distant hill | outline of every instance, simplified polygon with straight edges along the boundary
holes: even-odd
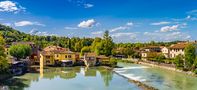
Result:
[[[7,26],[0,24],[0,35],[1,35],[5,38],[6,42],[6,43],[10,44],[8,43],[19,41],[24,41],[24,38],[28,36],[30,36],[30,35],[16,30],[8,26]]]

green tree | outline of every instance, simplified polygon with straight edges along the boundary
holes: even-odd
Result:
[[[4,49],[5,42],[2,36],[0,36],[0,74],[3,73],[7,72],[9,66],[8,63],[7,58],[6,60],[5,47]]]
[[[103,36],[103,39],[101,41],[98,45],[97,48],[97,52],[100,54],[108,56],[112,54],[112,50],[114,46],[114,44],[111,36],[109,36],[109,32],[107,31],[106,30]]]
[[[91,46],[91,51],[96,53],[96,48],[97,50],[98,45],[101,41],[103,39],[96,37],[93,42]]]
[[[193,65],[196,57],[196,56],[195,52],[196,54],[195,47],[193,44],[188,44],[184,50],[185,56],[185,68],[189,70],[194,70],[193,66],[195,65]]]
[[[75,45],[75,47],[74,47],[76,52],[80,52],[82,48],[82,46],[81,42],[77,42]]]
[[[158,63],[161,63],[165,58],[166,57],[162,54],[160,54],[155,57],[155,58]]]
[[[182,68],[184,65],[184,59],[183,55],[180,55],[180,54],[176,56],[174,60],[174,62],[177,68]]]
[[[19,44],[17,45],[15,45],[11,46],[9,51],[11,55],[17,58],[17,60],[20,60],[22,58],[26,58],[26,57],[31,55],[31,47],[29,45],[25,45]]]
[[[86,46],[81,49],[81,53],[79,54],[84,55],[84,53],[86,53],[91,52],[91,48],[87,46]]]
[[[194,65],[196,69],[197,67],[197,55],[194,62]]]
[[[123,49],[123,54],[128,57],[131,56],[133,57],[135,52],[134,52],[132,48],[127,47]]]
[[[110,66],[112,67],[116,67],[117,63],[117,59],[111,58],[110,59]]]

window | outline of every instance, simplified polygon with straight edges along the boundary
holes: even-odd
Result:
[[[65,58],[67,58],[67,55],[65,55]]]
[[[47,59],[51,58],[49,57],[51,56],[46,56]]]
[[[58,57],[58,54],[55,56]]]
[[[71,55],[68,55],[68,58],[71,58]]]

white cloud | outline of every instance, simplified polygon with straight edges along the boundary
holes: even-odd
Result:
[[[93,32],[90,34],[98,35],[99,34],[103,34],[103,31],[95,31],[97,32]]]
[[[15,22],[14,25],[17,26],[28,26],[32,25],[45,26],[45,25],[38,22],[25,21],[21,21],[19,22]]]
[[[131,22],[128,22],[127,24],[128,26],[132,26],[135,25]]]
[[[188,10],[187,14],[192,15],[197,15],[197,9],[189,11]]]
[[[163,21],[161,22],[151,23],[151,25],[164,25],[172,23],[170,22]]]
[[[189,15],[185,18],[187,19],[191,19],[191,16]]]
[[[189,35],[188,34],[185,38],[186,40],[191,39],[191,36]]]
[[[130,29],[130,27],[134,25],[132,22],[128,22],[128,23],[125,24],[127,25],[117,27],[110,30],[108,31],[110,32],[114,32],[122,30],[126,30]]]
[[[172,39],[176,39],[174,40],[178,39],[183,40],[187,40],[191,38],[191,36],[181,32],[173,32],[171,33],[166,35],[168,40],[169,39],[171,38]]]
[[[148,35],[150,33],[148,32],[144,32],[144,35]]]
[[[63,29],[70,30],[75,30],[79,28],[74,27],[66,27]]]
[[[171,36],[176,36],[181,34],[181,32],[172,32],[171,34],[167,34]]]
[[[130,41],[135,42],[136,42],[137,34],[138,33],[132,33],[126,32],[128,33],[115,33],[111,34],[111,35],[115,42],[132,42]]]
[[[111,32],[115,32],[121,30],[126,30],[130,28],[126,26],[121,26],[119,27],[114,28],[108,31]]]
[[[192,21],[196,21],[197,19],[197,9],[196,10],[192,10],[185,13],[188,15],[184,18],[174,19],[171,20],[178,21],[188,21],[188,20]]]
[[[94,5],[90,3],[87,3],[86,0],[67,0],[68,2],[77,6],[85,8],[90,8],[94,7]]]
[[[8,26],[12,26],[12,24],[10,23],[2,23],[3,25]]]
[[[37,29],[33,29],[28,33],[32,35],[45,36],[59,36],[56,34],[51,34],[47,32],[42,32],[37,30]]]
[[[97,22],[93,19],[90,19],[86,21],[82,21],[82,22],[78,24],[78,27],[83,28],[88,28],[93,27],[96,23]]]
[[[93,4],[87,3],[88,4],[84,4],[84,8],[90,8],[94,6]]]
[[[180,32],[171,32],[167,33],[153,32],[145,32],[143,33],[145,37],[143,38],[147,39],[144,41],[152,41],[150,40],[159,41],[168,41],[183,40],[187,40],[191,38],[191,36],[186,33]]]
[[[25,9],[25,8],[21,6],[14,2],[10,1],[1,1],[0,4],[0,12],[12,12],[16,13],[20,11],[24,11]]]
[[[115,33],[110,36],[115,37],[122,37],[125,36],[123,37],[128,36],[131,38],[135,38],[136,36],[136,34],[134,33]]]
[[[34,35],[39,32],[37,29],[33,29],[28,33]]]
[[[172,26],[167,26],[161,27],[160,31],[162,32],[166,32],[178,30],[179,26],[180,25],[174,25]]]
[[[96,32],[91,32],[93,38],[94,37],[102,37],[104,32],[105,31],[94,31]]]
[[[190,20],[195,21],[197,20],[197,17],[193,17],[190,15],[189,14],[186,18],[186,20]]]

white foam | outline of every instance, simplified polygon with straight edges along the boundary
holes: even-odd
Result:
[[[141,76],[136,75],[129,73],[125,74],[126,70],[133,69],[141,69],[148,68],[150,67],[142,66],[137,66],[133,67],[129,67],[119,68],[114,69],[115,72],[119,74],[132,80],[143,82],[147,80],[145,79]]]
[[[118,73],[122,73],[126,72],[126,70],[113,70]]]
[[[148,68],[150,67],[142,66],[138,66],[134,67],[125,67],[120,69],[143,69]]]
[[[128,78],[133,80],[143,82],[147,80],[145,78],[144,80],[141,76],[137,76],[133,74],[120,74]]]
[[[139,67],[129,67],[119,68],[115,68],[114,71],[119,72],[125,72],[126,70],[135,69],[141,69],[150,68],[145,66],[141,66]]]

